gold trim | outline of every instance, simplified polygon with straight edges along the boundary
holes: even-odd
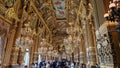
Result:
[[[52,39],[52,33],[47,25],[45,21],[42,17],[42,15],[41,17],[42,13],[38,11],[38,10],[34,4],[32,0],[31,1],[31,6],[33,9],[37,14],[41,21],[45,26],[49,32],[51,37],[51,41]]]
[[[0,19],[4,20],[6,22],[11,25],[12,23],[12,22],[4,17],[0,14]]]

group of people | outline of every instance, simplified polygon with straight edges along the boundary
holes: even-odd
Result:
[[[33,64],[35,63],[31,64],[34,65],[29,68],[86,68],[86,65],[84,64],[81,65],[83,66],[76,67],[73,62],[65,60],[64,58],[63,60],[59,61],[61,60],[51,61],[42,61],[39,63],[37,63]],[[97,63],[96,66],[93,68],[100,68]],[[27,68],[26,66],[25,68]]]
[[[36,64],[36,68],[74,68],[74,63],[70,61],[68,61],[64,59],[60,61],[56,60],[57,61],[43,61],[38,64]],[[32,67],[31,66],[31,68],[32,68]]]

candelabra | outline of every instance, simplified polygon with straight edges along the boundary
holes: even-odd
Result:
[[[113,0],[113,2],[110,2],[108,13],[105,14],[104,17],[106,20],[108,24],[108,29],[109,33],[107,34],[109,34],[110,42],[113,54],[114,65],[115,64],[116,64],[116,55],[114,45],[112,39],[112,35],[111,31],[113,31],[113,29],[111,28],[114,28],[110,26],[115,25],[114,26],[115,28],[114,32],[115,30],[118,34],[118,38],[119,44],[120,46],[120,0]],[[115,65],[115,66],[116,66],[117,65]],[[112,25],[111,25],[111,24],[112,24]]]
[[[107,12],[104,16],[107,22],[108,21],[114,22],[115,25],[117,21],[117,25],[116,28],[115,28],[118,33],[119,46],[120,44],[120,0],[113,0],[113,2],[110,2],[108,14]],[[110,30],[109,29],[109,31],[110,31]]]
[[[120,0],[113,0],[113,2],[110,2],[108,14],[107,12],[104,16],[106,19],[106,20],[111,21],[118,21],[116,22],[120,23]]]

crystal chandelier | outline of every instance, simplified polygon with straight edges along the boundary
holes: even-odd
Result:
[[[70,34],[69,37],[64,39],[63,44],[66,45],[72,45],[76,46],[80,44],[81,38],[80,40],[79,36],[74,36],[73,38]]]
[[[41,46],[49,46],[51,44],[49,43],[48,43],[46,39],[44,39],[44,37],[40,43]]]
[[[80,40],[79,36],[74,36],[73,38],[70,34],[69,37],[64,39],[63,44],[64,46],[65,44],[65,49],[67,54],[72,54],[74,49],[75,48],[80,45],[81,38]]]
[[[113,0],[113,2],[110,2],[109,9],[108,13],[105,13],[104,18],[105,16],[106,20],[111,21],[118,21],[116,22],[120,23],[120,0]]]
[[[48,56],[52,56],[53,54],[53,46],[50,46],[48,49],[48,50],[47,54],[48,52]]]
[[[22,31],[20,32],[21,34],[21,36],[17,38],[15,44],[19,47],[27,49],[31,47],[33,43],[33,35],[36,33],[33,31],[32,30],[30,27],[30,23],[28,23],[23,25],[26,26],[20,30]]]
[[[113,2],[110,2],[109,9],[108,13],[105,13],[104,15],[104,19],[105,17],[106,21],[111,21],[109,22],[108,23],[109,27],[111,23],[112,24],[116,25],[115,30],[116,32],[117,30],[118,34],[119,45],[120,47],[120,0],[113,0]],[[109,30],[110,32],[110,29]]]

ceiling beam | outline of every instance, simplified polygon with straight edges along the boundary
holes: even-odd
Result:
[[[4,17],[0,14],[0,19],[4,20],[6,22],[11,25],[13,23],[11,21]]]
[[[31,6],[38,16],[43,24],[49,32],[51,37],[52,40],[52,33],[49,28],[42,16],[42,13],[39,11],[38,10],[35,5],[33,1],[31,0],[30,4],[31,2]]]

